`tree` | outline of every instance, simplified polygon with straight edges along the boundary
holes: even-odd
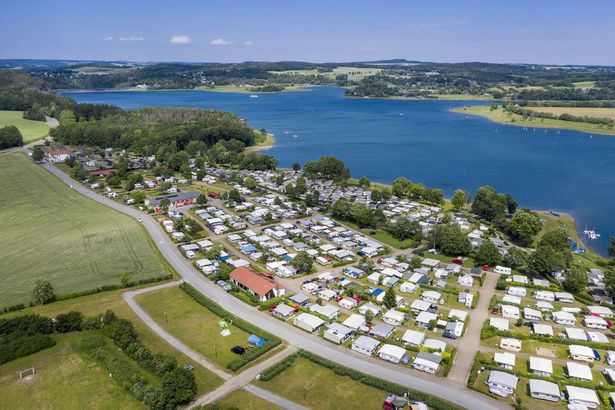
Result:
[[[314,177],[319,177],[324,179],[345,180],[350,177],[350,170],[345,165],[343,161],[333,156],[322,156],[316,161],[307,161],[304,167],[304,173],[309,176]]]
[[[192,179],[192,171],[189,165],[187,164],[182,164],[180,168],[180,172],[185,179],[189,181],[193,180]]]
[[[48,281],[39,279],[36,282],[32,292],[31,299],[33,305],[37,305],[46,304],[53,302],[56,298],[52,285]]]
[[[513,268],[517,268],[523,265],[527,262],[527,257],[526,253],[519,249],[515,247],[511,247],[506,254],[503,259],[503,263],[507,266]]]
[[[398,196],[396,197],[402,198],[408,195],[409,188],[412,186],[412,182],[404,177],[397,177],[393,182],[392,187],[392,191],[393,195]]]
[[[467,196],[467,192],[461,189],[457,189],[454,193],[452,198],[451,203],[454,208],[455,209],[459,210],[463,208],[465,204]]]
[[[299,163],[294,163],[292,167],[293,171],[297,172],[301,170],[301,164]]]
[[[415,237],[416,234],[421,231],[419,223],[416,221],[411,222],[408,218],[400,217],[389,229],[390,232],[397,240],[402,241]]]
[[[386,307],[390,309],[395,307],[397,304],[396,299],[396,295],[395,291],[393,287],[388,287],[388,288],[383,299],[383,303]]]
[[[228,192],[228,199],[231,201],[236,202],[240,202],[241,200],[241,196],[240,192],[236,189],[232,189],[232,190]]]
[[[132,193],[131,197],[134,201],[136,203],[143,203],[146,197],[145,193],[142,191],[136,191]]]
[[[413,256],[410,261],[410,265],[413,269],[417,269],[422,267],[422,262],[421,258],[417,256]]]
[[[572,259],[569,249],[559,251],[551,246],[542,244],[538,246],[528,259],[528,272],[544,276],[548,275],[552,272],[562,270],[568,267]]]
[[[608,249],[608,253],[609,257],[614,258],[615,258],[615,234],[611,239]]]
[[[252,189],[256,188],[256,181],[254,177],[250,176],[249,176],[244,180],[244,184],[247,188]]]
[[[291,262],[291,265],[296,268],[298,273],[302,274],[311,272],[313,264],[313,260],[307,252],[299,252]]]
[[[23,145],[23,138],[21,133],[17,127],[12,125],[10,126],[5,126],[0,129],[0,149],[4,149]]]
[[[588,278],[587,271],[583,268],[575,264],[573,265],[565,272],[565,276],[563,284],[564,289],[572,293],[578,293],[587,287],[588,283]]]
[[[80,181],[84,180],[88,178],[88,174],[85,170],[81,164],[74,166],[71,172],[71,176],[76,180]]]
[[[499,194],[492,188],[488,186],[483,186],[478,189],[473,200],[471,210],[473,213],[486,220],[492,222],[496,222],[503,219],[508,209],[507,207],[508,203],[507,197],[503,194]]]
[[[130,286],[131,284],[132,278],[130,272],[125,271],[125,272],[122,273],[120,277],[120,283],[121,287],[126,288]]]
[[[32,154],[32,159],[37,162],[42,160],[44,156],[44,154],[40,145],[37,145],[33,147]]]
[[[370,187],[371,184],[368,178],[364,176],[362,176],[358,181],[358,185],[361,187]]]
[[[363,204],[359,203],[353,203],[350,210],[350,215],[353,221],[356,222],[359,227],[372,227],[376,224],[376,219],[373,211]]]
[[[495,266],[501,262],[501,256],[496,246],[492,242],[488,240],[484,240],[478,249],[475,257],[475,261],[480,264],[486,264],[491,266]]]
[[[436,248],[440,250],[446,254],[455,256],[460,255],[464,256],[470,253],[470,243],[468,239],[457,225],[451,224],[445,224],[436,226],[435,238],[436,236]]]
[[[349,220],[351,217],[352,204],[348,201],[344,199],[338,199],[330,208],[331,215],[336,218],[343,220]]]
[[[200,193],[196,200],[196,202],[199,207],[203,207],[207,205],[208,201],[208,198],[206,194],[202,193]]]
[[[422,196],[423,199],[428,202],[437,205],[439,205],[443,202],[444,198],[444,194],[442,190],[441,189],[437,189],[427,188]]]
[[[77,311],[71,311],[67,313],[60,314],[55,318],[54,327],[54,331],[58,333],[64,333],[76,331],[80,331],[82,329],[83,317],[81,313]]]
[[[371,309],[367,309],[365,313],[365,318],[366,324],[372,324],[374,320],[374,314],[372,310]]]
[[[170,200],[166,197],[161,199],[159,205],[162,210],[166,212],[169,208],[170,204]]]
[[[615,267],[611,266],[605,270],[604,275],[604,282],[605,286],[611,295],[611,296],[615,296]]]
[[[514,215],[509,224],[508,229],[509,234],[513,241],[521,246],[528,246],[532,244],[535,236],[541,229],[542,225],[537,214],[527,209],[522,209]]]
[[[563,228],[559,227],[543,235],[539,242],[539,246],[549,246],[556,250],[569,249],[568,244],[568,235],[567,231]]]

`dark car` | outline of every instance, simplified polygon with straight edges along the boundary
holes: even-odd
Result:
[[[454,333],[449,331],[445,331],[443,334],[443,337],[451,339],[456,339],[457,337]]]
[[[493,307],[491,311],[492,314],[497,314],[499,312],[499,308],[497,307]]]
[[[596,349],[592,349],[592,351],[594,355],[594,357],[596,361],[600,361],[601,360],[601,356],[597,350]]]
[[[237,346],[233,346],[230,350],[232,350],[230,351],[238,355],[243,355],[246,351],[246,349],[244,347],[236,345]]]

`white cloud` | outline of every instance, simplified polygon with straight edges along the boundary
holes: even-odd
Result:
[[[233,44],[221,38],[218,38],[211,41],[210,44],[216,46],[221,46]]]
[[[247,46],[251,46],[255,44],[251,41],[246,41],[242,43],[244,44],[242,45]]]
[[[190,44],[192,43],[191,38],[185,35],[177,35],[179,36],[175,36],[171,37],[170,42],[172,44]]]
[[[144,37],[140,36],[136,37],[120,37],[119,40],[121,41],[125,41],[134,42],[143,41],[144,39]]]
[[[114,37],[110,36],[106,37],[105,37],[100,40],[104,41],[113,41],[114,39]]]

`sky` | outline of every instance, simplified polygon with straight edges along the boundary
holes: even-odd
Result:
[[[398,58],[422,61],[449,62],[476,61],[504,63],[615,65],[615,0],[576,1],[571,0],[463,1],[386,1],[319,1],[268,1],[150,0],[4,1],[0,15],[0,59],[17,58],[93,60],[225,62],[289,60],[319,62],[363,61]]]

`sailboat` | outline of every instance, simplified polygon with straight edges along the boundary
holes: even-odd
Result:
[[[591,230],[587,229],[587,225],[585,229],[583,232],[590,240],[594,240],[598,239],[601,235],[595,231],[595,227],[592,229]]]

